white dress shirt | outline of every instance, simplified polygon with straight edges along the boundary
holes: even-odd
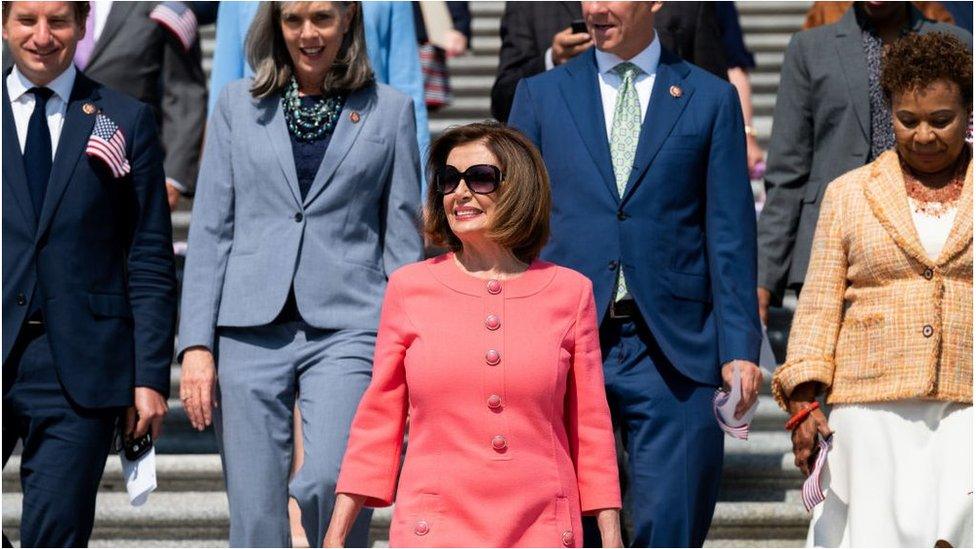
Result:
[[[6,80],[16,131],[21,152],[25,153],[25,148],[29,121],[34,109],[35,97],[33,93],[28,93],[29,89],[36,86],[22,74],[15,65]],[[52,160],[56,153],[71,92],[77,72],[75,67],[72,63],[65,71],[46,86],[54,92],[46,105],[47,120],[51,138]]]
[[[596,60],[599,73],[599,86],[602,100],[607,136],[610,139],[614,113],[619,88],[622,83],[620,76],[613,70],[618,64],[628,61],[641,69],[642,73],[636,76],[634,82],[641,110],[641,124],[645,118],[661,55],[661,45],[656,32],[654,39],[645,49],[629,60],[624,60],[611,53],[595,50]]]

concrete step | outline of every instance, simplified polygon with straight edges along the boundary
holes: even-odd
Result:
[[[162,492],[152,494],[145,506],[134,508],[129,503],[125,493],[101,493],[96,507],[96,516],[92,539],[100,546],[120,546],[119,541],[126,540],[133,546],[143,546],[152,540],[195,540],[206,546],[222,546],[228,535],[229,518],[226,495],[216,492]],[[805,537],[809,516],[803,508],[798,492],[794,491],[782,502],[718,502],[708,537],[724,546],[731,542],[746,540],[786,540],[790,546]],[[21,493],[3,493],[3,531],[14,541],[18,540],[22,502]],[[371,545],[387,539],[392,512],[392,507],[374,511],[371,527]]]
[[[222,492],[225,488],[220,458],[217,454],[195,455],[191,454],[165,455],[156,454],[157,493],[182,492]],[[109,456],[99,489],[106,492],[121,492],[125,490],[120,459],[115,456]],[[3,470],[3,493],[17,493],[21,491],[21,486],[19,481],[20,455],[13,455]]]
[[[805,14],[813,3],[805,0],[754,1],[735,1],[736,7],[740,15],[740,19],[746,19],[752,16],[778,15],[787,14]]]
[[[787,13],[765,14],[761,16],[740,16],[740,23],[744,34],[768,34],[783,33],[792,34],[802,27],[805,17],[805,12],[803,13]]]

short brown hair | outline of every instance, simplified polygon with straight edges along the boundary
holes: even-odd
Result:
[[[451,231],[443,204],[443,195],[438,191],[436,182],[444,167],[451,151],[458,146],[479,141],[498,159],[504,179],[498,189],[495,213],[488,237],[500,245],[511,250],[519,260],[529,263],[537,257],[548,239],[551,198],[549,179],[541,156],[534,144],[520,133],[495,122],[488,121],[450,128],[432,143],[427,164],[428,187],[424,219],[424,232],[432,244],[449,247],[454,252],[461,251],[463,246],[459,238]]]
[[[923,34],[910,34],[894,42],[885,53],[882,66],[881,83],[884,93],[890,102],[892,94],[923,89],[937,81],[942,80],[957,84],[960,89],[964,107],[968,110],[972,110],[973,92],[973,56],[965,44],[951,34],[940,32]]]
[[[85,25],[91,8],[89,2],[85,1],[70,1],[75,19],[75,23],[83,26]],[[2,20],[5,25],[8,18],[13,2],[9,1],[4,1],[2,4]]]
[[[261,2],[247,33],[245,48],[247,60],[254,72],[254,79],[250,89],[253,97],[264,98],[282,92],[290,81],[293,74],[292,60],[285,44],[281,28],[281,16],[283,5],[291,2]],[[360,2],[334,1],[335,5],[344,13],[351,8],[355,10],[349,26],[332,67],[325,76],[322,86],[323,93],[338,91],[352,92],[373,83],[374,76],[367,53],[362,8]]]

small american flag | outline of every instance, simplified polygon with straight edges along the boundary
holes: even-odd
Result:
[[[819,440],[819,452],[816,458],[814,467],[810,474],[803,484],[802,489],[802,499],[807,511],[811,511],[815,506],[824,501],[825,496],[821,487],[821,478],[822,470],[827,461],[827,457],[832,445],[832,436]]]
[[[125,138],[120,128],[108,117],[100,113],[97,116],[93,131],[87,143],[86,152],[88,156],[97,158],[104,162],[115,178],[120,178],[126,175],[132,170],[125,154]]]
[[[174,1],[166,1],[158,4],[150,13],[150,17],[172,33],[180,42],[185,51],[189,51],[196,41],[198,24],[195,14],[184,2]]]
[[[741,425],[735,426],[728,424],[722,417],[719,408],[727,402],[730,397],[730,393],[720,389],[715,392],[713,399],[713,413],[721,430],[733,437],[742,440],[748,440],[750,425],[748,422]]]

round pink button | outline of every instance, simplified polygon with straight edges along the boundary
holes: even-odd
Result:
[[[491,395],[487,401],[489,408],[493,409],[497,409],[501,407],[502,402],[500,396],[496,395]]]
[[[493,349],[489,349],[485,354],[485,359],[486,363],[493,366],[499,364],[501,359],[500,354],[497,350]]]
[[[489,315],[485,320],[485,324],[486,328],[493,331],[498,329],[501,325],[500,320],[496,315]]]
[[[495,295],[501,293],[502,289],[501,283],[497,280],[492,279],[487,282],[487,291],[491,294]]]
[[[496,451],[501,451],[507,448],[507,441],[505,437],[501,435],[496,435],[492,440],[492,446]]]
[[[567,547],[574,545],[574,537],[572,531],[564,531],[561,538],[562,540],[562,544]]]
[[[430,529],[429,525],[426,521],[422,520],[415,523],[415,535],[422,536],[428,533]]]

